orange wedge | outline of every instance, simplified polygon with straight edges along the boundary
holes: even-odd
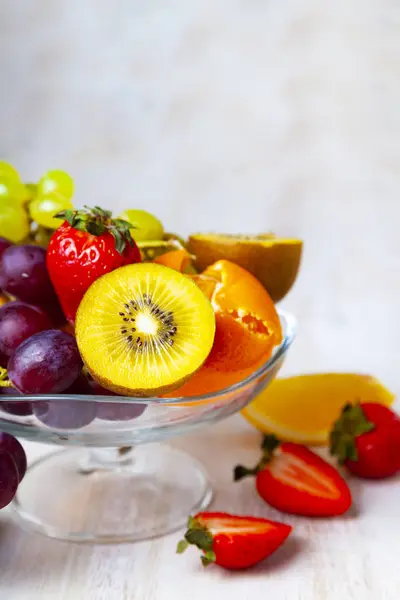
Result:
[[[182,249],[174,250],[165,253],[155,258],[153,262],[173,269],[182,273],[184,273],[189,265],[191,264],[191,256],[188,251],[183,248]]]
[[[345,404],[357,401],[364,402],[375,402],[390,406],[396,397],[373,376],[348,373],[328,373],[326,374],[313,374],[277,379],[249,405],[242,412],[245,418],[258,429],[266,433],[273,433],[281,439],[311,445],[327,445],[330,430],[334,422],[339,416],[342,408]]]

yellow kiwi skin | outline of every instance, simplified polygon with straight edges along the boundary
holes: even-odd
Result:
[[[87,291],[78,309],[75,330],[77,342],[83,362],[91,375],[102,387],[122,396],[143,398],[160,396],[182,386],[204,363],[212,347],[215,333],[215,315],[211,304],[195,283],[185,276],[172,269],[152,263],[141,263],[122,267],[99,278]],[[102,320],[104,306],[113,306],[111,311],[114,315],[114,300],[110,298],[110,289],[113,294],[117,286],[123,286],[124,293],[130,294],[138,289],[136,281],[143,275],[161,276],[163,281],[176,295],[185,294],[184,313],[190,312],[190,331],[193,317],[195,333],[201,325],[201,337],[198,341],[205,344],[200,346],[202,352],[194,352],[193,365],[186,363],[178,379],[166,382],[162,386],[162,381],[155,379],[152,387],[151,375],[157,370],[157,365],[148,368],[148,375],[140,380],[147,385],[135,386],[133,377],[126,385],[121,374],[113,374],[111,353],[107,353],[108,361],[107,369],[104,362],[100,369],[102,350],[90,332],[98,333],[98,325]],[[117,302],[123,302],[125,298],[117,294]],[[178,320],[178,329],[184,325]],[[179,314],[179,305],[175,308]],[[147,365],[142,365],[142,372]],[[119,334],[116,328],[115,335]],[[174,303],[178,301],[175,296]]]
[[[191,373],[168,386],[159,387],[152,389],[133,389],[122,386],[115,385],[110,379],[101,377],[97,373],[93,372],[85,363],[85,365],[93,379],[104,388],[121,396],[141,398],[147,398],[160,397],[167,393],[179,388],[185,384],[187,380],[191,378],[201,367],[201,365]]]
[[[275,303],[283,299],[292,287],[297,277],[301,261],[303,242],[297,239],[285,239],[277,237],[270,233],[251,236],[207,233],[190,235],[187,245],[188,249],[196,258],[195,265],[198,270],[202,271],[218,260],[225,259],[235,263],[251,272],[264,286]]]

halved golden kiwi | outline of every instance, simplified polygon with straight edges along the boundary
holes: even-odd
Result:
[[[187,379],[199,369],[207,357],[213,345],[215,330],[215,315],[210,302],[191,279],[172,269],[152,263],[142,263],[122,267],[99,278],[87,291],[79,307],[75,325],[77,342],[83,361],[93,377],[104,387],[119,394],[131,396],[156,396],[180,387]]]
[[[296,279],[300,264],[303,244],[302,240],[278,238],[272,232],[253,236],[221,234],[194,234],[189,237],[187,248],[196,257],[195,266],[202,271],[218,260],[225,259],[235,263],[251,272],[264,286],[275,303],[281,300],[288,292]]]

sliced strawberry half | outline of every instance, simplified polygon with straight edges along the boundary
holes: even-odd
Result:
[[[252,470],[242,466],[236,466],[234,473],[235,482],[246,476],[252,475],[256,477],[256,487],[259,494],[266,502],[275,508],[284,512],[293,514],[318,517],[335,516],[345,513],[351,505],[352,501],[350,490],[344,480],[336,469],[319,456],[304,446],[293,443],[282,443],[274,436],[266,436],[262,444],[263,456],[259,463]]]
[[[262,561],[272,554],[286,539],[292,531],[292,527],[285,524],[265,519],[246,516],[237,516],[222,512],[202,512],[188,519],[188,528],[183,539],[179,543],[177,549],[178,554],[184,552],[189,545],[194,545],[204,553],[201,559],[204,566],[214,563],[226,569],[235,570],[248,568]]]

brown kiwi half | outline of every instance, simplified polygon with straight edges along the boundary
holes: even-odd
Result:
[[[122,267],[98,279],[87,291],[78,310],[75,327],[77,343],[83,360],[90,373],[103,387],[119,394],[131,396],[157,396],[179,387],[202,366],[213,345],[215,330],[215,316],[210,302],[191,279],[172,269],[153,263],[142,263]]]
[[[303,241],[296,239],[287,239],[276,237],[271,232],[254,236],[219,234],[194,234],[189,237],[187,248],[196,257],[195,265],[201,272],[218,260],[225,259],[235,263],[251,272],[264,286],[269,293],[274,302],[280,301],[290,290],[296,279],[300,265],[301,260]]]

